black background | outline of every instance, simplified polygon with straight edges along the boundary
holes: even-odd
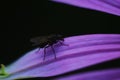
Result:
[[[3,25],[1,25],[1,42],[0,49],[1,47],[0,58],[0,64],[2,63],[6,65],[10,64],[11,63],[32,49],[33,49],[30,42],[29,43],[30,38],[37,36],[52,34],[61,34],[65,36],[65,37],[69,36],[78,35],[98,33],[120,33],[120,28],[119,30],[120,24],[120,17],[114,15],[101,12],[77,7],[64,4],[57,3],[45,0],[41,0],[37,1],[38,0],[30,1],[24,1],[18,0],[20,1],[12,2],[7,2],[9,3],[2,6],[2,7],[4,14],[0,16],[2,20]]]

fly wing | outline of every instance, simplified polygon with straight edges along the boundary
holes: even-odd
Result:
[[[31,37],[30,42],[32,42],[34,47],[36,45],[45,44],[47,41],[47,37],[43,36],[41,36],[39,37],[32,38]]]

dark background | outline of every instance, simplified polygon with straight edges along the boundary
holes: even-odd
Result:
[[[30,38],[37,36],[52,34],[61,34],[65,36],[63,37],[78,35],[98,33],[120,33],[120,28],[119,30],[120,25],[119,21],[120,21],[119,17],[114,15],[101,12],[87,9],[81,8],[76,7],[64,4],[57,3],[45,0],[41,0],[37,1],[38,0],[30,1],[24,1],[18,0],[20,1],[12,2],[7,2],[9,3],[2,6],[2,7],[4,14],[0,16],[2,20],[3,25],[1,25],[1,42],[0,49],[1,47],[0,60],[0,64],[2,63],[6,65],[10,64],[11,63],[32,49],[34,49],[31,45],[30,41],[29,43]]]

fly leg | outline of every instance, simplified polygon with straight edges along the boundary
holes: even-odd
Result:
[[[46,46],[44,49],[44,54],[43,61],[45,61],[46,53],[46,49],[50,46]]]
[[[39,47],[38,50],[37,49],[36,53],[39,53],[40,49]]]
[[[51,45],[51,48],[54,54],[55,60],[56,58],[57,60],[56,55],[53,45]]]
[[[70,46],[68,44],[64,44],[63,41],[64,40],[59,40],[59,42],[60,44],[66,46]]]

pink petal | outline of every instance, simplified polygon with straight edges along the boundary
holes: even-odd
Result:
[[[120,1],[118,0],[51,0],[53,1],[67,4],[74,5],[74,6],[86,8],[96,10],[105,12],[120,16]]]
[[[55,51],[56,51],[57,59],[56,61],[54,58],[53,53],[50,47],[49,49],[48,47],[47,51],[46,60],[47,61],[43,62],[43,49],[40,50],[39,53],[36,53],[37,49],[33,50],[30,52],[26,53],[26,55],[21,58],[17,61],[12,64],[6,68],[6,71],[11,74],[13,75],[8,78],[10,79],[22,77],[28,77],[26,76],[33,77],[44,77],[53,76],[65,73],[79,69],[80,69],[93,65],[118,58],[120,58],[120,34],[92,34],[90,35],[75,36],[71,37],[65,38],[65,42],[64,43],[69,45],[70,46],[65,46],[58,44],[54,45]]]
[[[53,80],[120,80],[120,69],[110,69],[108,70],[102,70],[96,71],[88,72],[77,74],[71,75],[64,77],[63,77],[56,79]]]

